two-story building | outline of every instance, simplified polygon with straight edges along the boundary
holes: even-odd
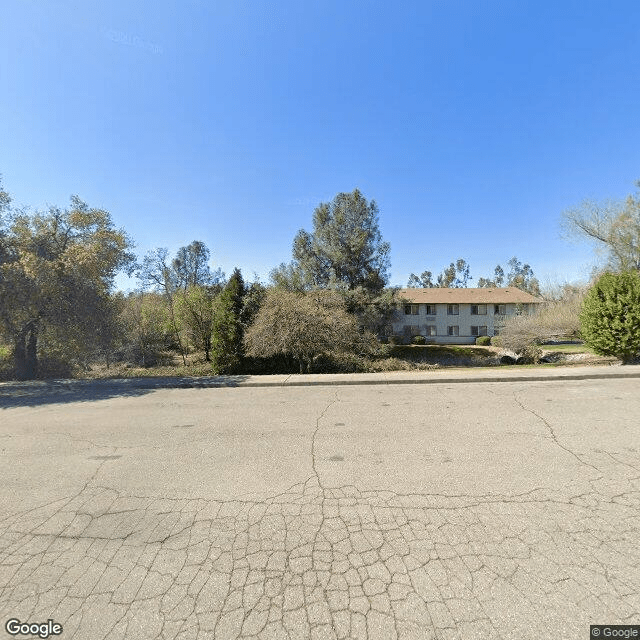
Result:
[[[542,300],[515,287],[501,288],[415,288],[401,289],[398,293],[403,302],[394,315],[389,331],[408,340],[417,335],[425,336],[428,342],[447,344],[473,344],[478,336],[493,336],[498,334],[501,326],[509,315],[533,312]]]

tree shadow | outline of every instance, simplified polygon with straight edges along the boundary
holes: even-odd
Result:
[[[237,387],[250,376],[244,375],[229,375],[186,378],[143,378],[92,380],[40,380],[21,382],[0,382],[0,410],[18,407],[33,407],[52,404],[62,404],[82,402],[92,402],[114,398],[139,397],[160,389],[193,388],[212,388]]]

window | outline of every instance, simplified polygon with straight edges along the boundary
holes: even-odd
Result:
[[[487,313],[487,305],[485,304],[479,304],[477,305],[471,305],[471,315],[486,315]]]
[[[499,327],[494,327],[493,331],[493,335],[496,336],[500,335],[499,334]]]
[[[418,304],[408,304],[404,305],[404,311],[405,315],[418,315],[419,311],[419,307]]]
[[[459,313],[459,305],[457,304],[449,304],[447,310],[448,315],[458,315]],[[454,334],[449,334],[452,335]]]
[[[419,326],[413,325],[404,325],[403,328],[403,332],[405,336],[408,336],[412,337],[418,335],[420,335],[420,330]]]
[[[436,336],[437,334],[437,330],[435,325],[427,325],[426,328],[426,335],[429,336]]]
[[[487,334],[487,326],[471,326],[471,335],[474,336],[486,336]]]
[[[494,306],[494,314],[501,315],[506,315],[506,305],[504,304],[497,304],[495,305]]]
[[[427,304],[426,307],[426,315],[436,315],[436,305],[434,304]]]
[[[448,335],[451,336],[458,336],[459,334],[459,326],[448,326]],[[456,306],[458,305],[453,305]]]

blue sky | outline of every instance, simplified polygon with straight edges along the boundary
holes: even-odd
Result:
[[[379,206],[382,236],[391,243],[391,283],[405,285],[410,272],[436,271],[462,256],[477,280],[514,255],[531,265],[540,279],[584,279],[596,258],[588,245],[569,244],[560,237],[560,212],[587,199],[624,198],[640,177],[640,1],[437,1],[405,2],[185,0],[167,2],[38,0],[4,0],[0,26],[0,173],[16,204],[66,205],[74,192],[92,206],[105,208],[134,239],[138,254],[163,245],[172,251],[198,238],[212,251],[212,263],[228,273],[238,265],[248,279],[255,272],[265,280],[270,269],[291,257],[291,243],[298,228],[310,229],[314,206],[356,186]]]

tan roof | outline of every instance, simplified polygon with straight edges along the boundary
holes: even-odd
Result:
[[[542,300],[515,287],[499,288],[416,288],[400,289],[397,295],[414,303],[426,303],[430,304],[445,303],[464,304],[462,303],[480,304],[541,303]]]

